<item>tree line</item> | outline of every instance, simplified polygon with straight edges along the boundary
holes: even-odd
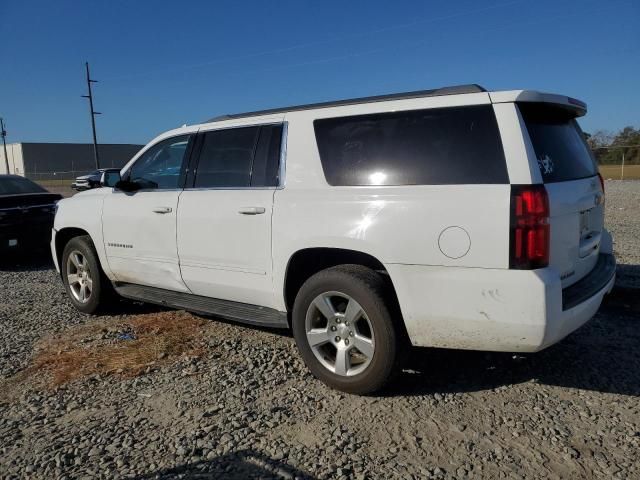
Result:
[[[614,164],[620,164],[624,153],[625,164],[640,164],[640,130],[630,126],[629,125],[616,133],[609,132],[604,130],[599,130],[591,134],[585,133],[586,140],[593,152],[599,164],[603,165]]]

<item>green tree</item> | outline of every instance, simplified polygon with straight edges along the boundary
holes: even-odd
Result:
[[[587,137],[586,141],[593,151],[599,164],[621,164],[623,152],[626,164],[640,164],[640,129],[628,126],[615,134],[601,130],[595,132]]]

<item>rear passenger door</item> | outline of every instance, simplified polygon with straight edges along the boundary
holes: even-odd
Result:
[[[283,124],[266,125],[225,128],[201,132],[196,142],[194,158],[186,187],[180,198],[178,210],[177,242],[182,276],[186,285],[194,294],[240,302],[266,306],[273,306],[271,247],[271,224],[274,193],[280,182],[280,157]]]

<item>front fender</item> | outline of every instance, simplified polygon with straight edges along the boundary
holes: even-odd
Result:
[[[109,279],[114,279],[113,275],[109,267],[104,246],[102,227],[102,212],[104,197],[110,189],[99,188],[80,193],[59,202],[54,222],[54,231],[52,235],[52,253],[56,259],[58,254],[55,238],[63,233],[65,229],[78,229],[83,231],[91,237],[103,270]]]

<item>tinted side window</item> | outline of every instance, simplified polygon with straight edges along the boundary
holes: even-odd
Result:
[[[314,124],[319,151],[326,179],[330,185],[416,185],[439,184],[488,184],[509,183],[505,159],[496,119],[491,105],[409,111],[316,120]]]
[[[550,105],[531,103],[522,103],[518,105],[524,120],[535,152],[538,165],[545,183],[549,183],[567,181],[590,177],[597,175],[597,166],[582,132],[571,111]]]
[[[205,133],[197,167],[194,186],[198,188],[219,187],[246,187],[250,185],[252,163],[258,137],[259,127],[243,127],[218,130]]]
[[[251,179],[251,186],[256,186],[273,187],[278,186],[279,180],[280,156],[283,127],[282,125],[267,125],[261,127],[260,135],[253,164]]]

